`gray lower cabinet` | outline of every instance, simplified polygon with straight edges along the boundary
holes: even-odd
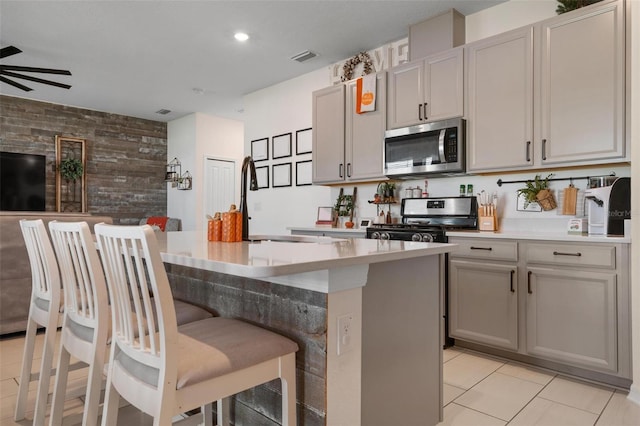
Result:
[[[448,241],[460,246],[449,258],[449,333],[461,346],[470,345],[475,349],[484,347],[490,352],[588,378],[623,386],[630,384],[631,370],[630,331],[629,244],[498,239],[477,237],[465,238],[451,236]]]
[[[518,350],[518,325],[517,266],[513,264],[488,263],[484,261],[452,259],[449,264],[450,314],[450,336],[511,350]]]
[[[553,268],[529,267],[527,271],[526,319],[526,350],[529,354],[578,366],[612,372],[617,372],[617,280],[615,271],[581,271],[557,267]]]

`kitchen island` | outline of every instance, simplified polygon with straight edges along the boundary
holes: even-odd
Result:
[[[297,408],[299,425],[432,425],[439,422],[442,412],[441,305],[444,277],[444,254],[453,250],[456,246],[448,244],[293,236],[254,237],[255,241],[234,243],[208,242],[203,234],[191,232],[173,232],[157,235],[175,297],[205,306],[221,316],[240,318],[278,332],[296,341],[301,349],[297,354]],[[270,383],[238,395],[231,406],[238,424],[278,424],[281,417],[279,382]]]

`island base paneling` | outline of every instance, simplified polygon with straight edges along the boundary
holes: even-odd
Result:
[[[220,316],[242,319],[277,332],[297,342],[300,348],[296,356],[298,399],[297,406],[298,426],[325,425],[326,405],[325,385],[327,338],[327,294],[241,277],[170,264],[165,264],[175,298],[204,306]],[[231,403],[231,415],[234,425],[279,425],[281,417],[280,406],[281,391],[280,382],[276,380],[236,395]]]

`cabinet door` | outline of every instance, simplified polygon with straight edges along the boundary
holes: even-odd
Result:
[[[463,57],[464,49],[461,47],[436,55],[430,56],[424,60],[425,98],[426,105],[424,113],[426,122],[428,122],[462,116],[464,114],[463,91]]]
[[[386,73],[378,73],[376,80],[376,110],[360,114],[356,113],[356,80],[350,81],[347,85],[346,120],[346,138],[345,143],[346,165],[346,180],[380,179],[384,177],[383,168],[383,151],[384,133],[386,129]]]
[[[527,352],[531,355],[587,368],[612,372],[617,372],[617,352],[616,273],[572,270],[557,268],[542,268],[528,267],[526,315],[526,344]]]
[[[531,167],[533,163],[533,112],[533,27],[527,27],[474,43],[466,47],[468,96],[467,126],[468,136],[467,141],[468,169],[474,171],[521,168]]]
[[[449,266],[449,332],[452,337],[516,351],[518,347],[517,296],[517,269],[515,265],[499,264],[451,259]]]
[[[423,64],[422,60],[404,64],[394,68],[388,72],[388,83],[389,95],[387,123],[387,128],[390,129],[409,126],[421,123],[424,119],[423,103],[424,99]]]
[[[312,177],[313,183],[330,183],[344,181],[345,174],[344,153],[345,128],[344,119],[345,87],[342,83],[313,92],[312,99]]]
[[[564,19],[557,18],[541,25],[541,57],[540,64],[541,86],[541,118],[542,164],[548,164],[575,161],[603,160],[624,157],[625,73],[624,6],[622,2],[615,2],[573,14]]]

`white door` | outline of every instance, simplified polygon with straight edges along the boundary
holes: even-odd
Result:
[[[235,193],[235,161],[207,158],[205,162],[205,189],[204,198],[205,214],[213,215],[217,212],[228,211],[230,204],[237,203]]]

